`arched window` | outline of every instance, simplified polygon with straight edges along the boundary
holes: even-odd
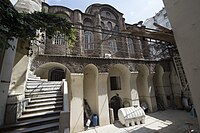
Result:
[[[116,40],[113,40],[109,42],[110,47],[112,51],[113,52],[115,52],[113,53],[117,52],[117,45]]]
[[[105,29],[105,25],[104,22],[101,22],[101,28],[104,29]]]
[[[116,25],[115,24],[114,31],[119,31],[119,27]]]
[[[84,35],[85,39],[85,49],[94,49],[93,40],[93,33],[90,31],[85,31]]]
[[[52,39],[52,44],[59,45],[65,45],[66,43],[66,38],[65,34],[61,34],[60,32],[57,32],[55,36],[54,34],[54,37]]]
[[[135,53],[134,49],[133,40],[130,38],[127,39],[128,43],[128,53],[130,54],[134,54]]]
[[[112,30],[112,23],[110,22],[107,23],[108,30]]]
[[[106,12],[106,18],[112,19],[111,18],[111,14],[108,12]]]

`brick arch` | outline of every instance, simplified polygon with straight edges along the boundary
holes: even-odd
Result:
[[[78,57],[64,56],[38,55],[33,61],[32,65],[31,66],[31,71],[35,71],[40,65],[50,62],[56,62],[61,64],[68,68],[71,73],[82,73],[85,66],[89,64],[94,64],[98,69],[99,73],[102,73],[109,72],[110,68],[115,65],[117,64],[121,64],[127,67],[128,70],[132,72],[138,71],[136,69],[136,65],[141,64],[146,64],[150,72],[154,71],[154,68],[155,64],[161,63],[157,61],[147,61],[139,60],[131,59],[133,60],[127,59],[127,60],[123,58],[118,58],[114,59],[106,58],[92,57],[94,58],[84,57]]]
[[[66,75],[65,76],[66,78],[69,77],[70,73],[69,69],[64,65],[57,62],[49,62],[41,64],[40,63],[39,67],[37,67],[34,71],[34,73],[35,75],[45,79],[49,79],[49,76],[50,72],[54,69],[62,69],[63,71],[63,73],[64,71]]]

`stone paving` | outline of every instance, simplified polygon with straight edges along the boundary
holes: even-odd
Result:
[[[192,123],[191,129],[195,131],[192,133],[200,133],[197,118],[192,117],[190,113],[183,110],[164,110],[166,111],[161,111],[149,114],[147,114],[145,120],[145,124],[138,125],[127,127],[123,127],[125,126],[121,125],[119,121],[118,121],[113,124],[101,127],[97,127],[89,129],[81,133],[188,133],[188,125],[185,123]]]

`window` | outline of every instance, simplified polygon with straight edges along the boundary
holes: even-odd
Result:
[[[117,45],[116,40],[113,40],[109,42],[110,47],[112,51],[113,52],[117,52]]]
[[[102,21],[101,23],[101,28],[104,29],[105,29],[105,25]]]
[[[56,35],[55,34],[52,40],[52,44],[59,45],[65,45],[66,43],[66,38],[65,34],[61,34],[60,32],[57,32]]]
[[[119,75],[118,77],[113,77],[115,76],[111,77],[110,76],[110,80],[111,90],[121,90],[121,83]]]
[[[116,25],[115,24],[114,31],[119,31],[119,27]]]
[[[135,50],[134,52],[133,40],[130,38],[128,38],[128,53],[130,54],[134,54]]]
[[[85,31],[84,35],[85,37],[85,49],[94,49],[93,42],[92,44],[93,39],[93,35],[91,31]]]
[[[107,23],[108,30],[112,30],[112,23],[110,22]]]
[[[108,12],[106,12],[106,18],[112,19],[111,18],[111,14]]]

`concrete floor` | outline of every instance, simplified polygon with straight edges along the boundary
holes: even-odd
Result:
[[[119,121],[115,122],[115,124],[113,124],[101,127],[97,127],[89,129],[87,131],[81,132],[84,133],[188,133],[188,126],[184,123],[189,122],[193,124],[191,127],[194,131],[193,133],[200,133],[199,130],[197,118],[192,117],[189,112],[188,112],[181,110],[164,110],[166,111],[161,111],[153,113],[146,115],[145,122],[145,124],[138,125],[134,126],[126,127],[122,126]]]

